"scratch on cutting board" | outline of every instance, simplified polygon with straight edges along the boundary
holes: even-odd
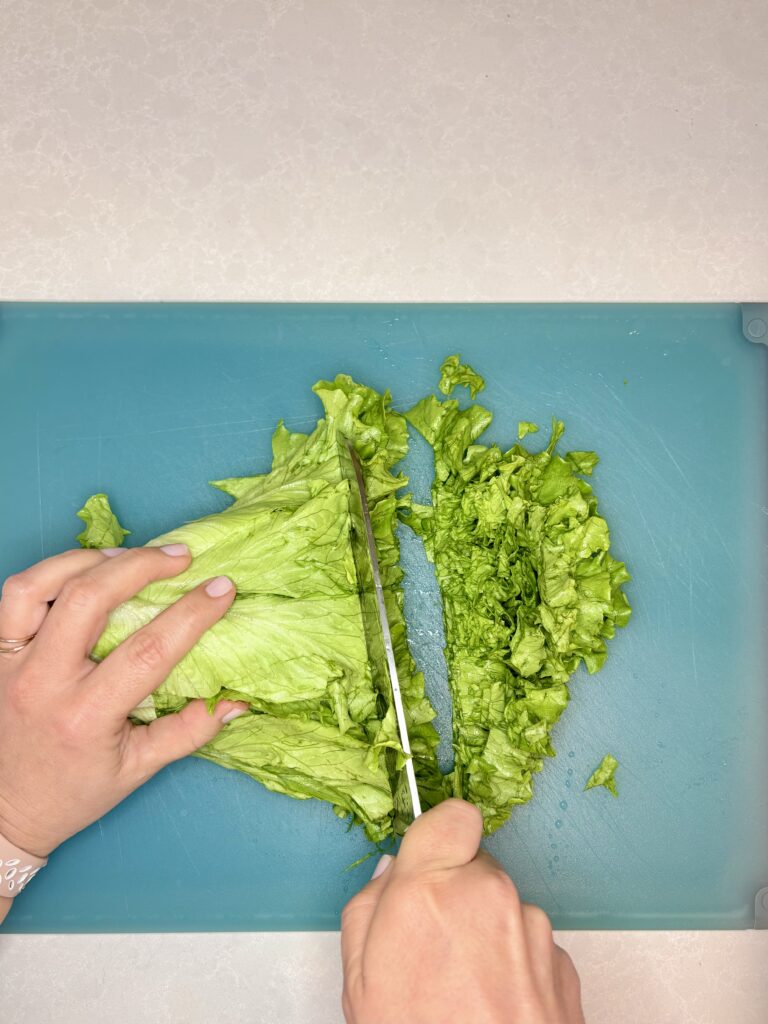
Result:
[[[569,827],[579,834],[589,848],[595,858],[603,867],[607,875],[614,876],[615,872],[611,865],[606,862],[592,843],[587,834],[571,820]]]
[[[175,814],[178,810],[168,802],[163,793],[162,800],[167,809],[166,821],[169,821],[178,838],[184,853],[198,876],[201,876],[201,870],[199,865],[192,855],[187,845],[175,819]],[[181,794],[182,790],[173,774],[171,774],[172,784],[174,789]]]
[[[695,647],[694,616],[693,583],[691,555],[689,547],[688,552],[688,581],[689,603],[689,620],[690,638],[691,660],[695,684],[698,690],[699,684],[699,680]]]
[[[691,482],[684,472],[679,463],[666,443],[661,435],[656,428],[651,425],[651,429],[654,434],[655,435],[684,482],[690,489],[691,486]]]
[[[655,780],[649,783],[647,775],[641,775],[635,771],[623,762],[621,766],[622,773],[628,774],[637,780],[639,784],[649,791],[651,795],[650,799],[657,803],[663,803],[675,816],[674,821],[679,820],[681,811],[680,806],[675,804],[665,796],[664,788],[657,785]],[[683,763],[681,758],[679,763]]]
[[[611,819],[608,815],[601,819],[601,824],[607,826],[620,842],[628,855],[633,856],[642,864],[653,872],[657,871],[657,865],[647,858],[642,855],[637,847],[632,843],[627,842],[627,833],[620,830]]]
[[[224,427],[237,425],[259,423],[257,419],[252,417],[241,420],[229,420],[212,423],[198,423],[147,431],[128,431],[111,434],[81,435],[67,437],[60,439],[66,443],[101,440],[123,440],[131,438],[139,438],[200,430],[210,430],[217,427]],[[293,430],[314,425],[317,421],[317,417],[303,418],[292,423]],[[236,433],[255,433],[274,432],[275,424],[255,427],[250,430]],[[230,436],[222,434],[216,436]]]
[[[641,517],[642,521],[658,560],[661,569],[666,571],[666,564],[660,550],[656,540],[655,532],[651,529],[643,509],[642,502],[639,500],[633,484],[629,483],[629,488],[635,503],[635,507]]]
[[[124,907],[126,914],[130,913],[126,889],[125,886],[125,864],[124,855],[119,824],[116,830],[121,870],[120,873],[120,878],[122,885],[122,896]]]
[[[255,841],[251,830],[247,827],[250,820],[253,820],[246,813],[241,798],[240,785],[234,787],[235,798],[241,821],[241,833],[244,838],[248,837],[252,843]]]
[[[518,833],[517,838],[530,859],[551,896],[554,903],[560,911],[562,909],[562,905],[555,894],[540,866],[539,861],[535,858],[522,836]]]
[[[39,410],[36,413],[36,453],[37,475],[37,481],[39,512],[40,545],[41,553],[41,558],[45,558],[45,552],[43,522],[42,497],[41,470],[40,437]]]

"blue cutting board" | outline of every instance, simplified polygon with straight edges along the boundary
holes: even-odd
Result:
[[[536,780],[534,800],[486,844],[514,876],[525,898],[543,905],[560,928],[739,928],[753,925],[756,892],[768,884],[768,675],[766,671],[768,488],[768,348],[744,339],[738,306],[272,305],[11,305],[0,306],[0,576],[73,545],[81,525],[74,514],[91,492],[107,491],[134,544],[227,503],[206,480],[265,471],[270,464],[270,434],[281,417],[291,429],[311,429],[321,409],[310,389],[314,381],[343,371],[380,389],[390,387],[403,410],[435,386],[442,357],[459,350],[489,381],[482,399],[496,415],[491,438],[510,445],[520,418],[546,425],[554,414],[567,422],[566,446],[600,452],[594,483],[619,556],[631,567],[633,619],[612,643],[606,668],[594,678],[580,672],[573,682],[571,706],[554,733],[558,753]],[[125,803],[61,848],[13,910],[6,929],[25,932],[336,928],[343,903],[369,876],[373,862],[345,871],[368,847],[358,830],[348,832],[326,805],[272,794],[245,776],[190,758],[164,771]],[[404,536],[407,608],[413,648],[440,709],[440,728],[449,732],[438,598],[419,543]],[[619,757],[619,800],[602,790],[582,792],[584,782],[607,750]],[[415,440],[408,464],[417,496],[428,495],[432,467],[424,444]],[[527,441],[544,446],[547,429]]]

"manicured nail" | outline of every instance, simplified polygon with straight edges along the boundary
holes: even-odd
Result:
[[[370,880],[373,880],[381,876],[387,869],[394,858],[389,855],[383,855],[378,862]]]
[[[226,724],[243,715],[247,714],[247,709],[235,708],[222,717],[221,722],[222,724]]]
[[[113,557],[122,553],[127,549],[116,547],[111,547],[107,548],[101,549],[102,553],[107,557]]]
[[[189,550],[186,544],[179,543],[165,545],[160,548],[165,554],[176,557],[189,555]]]
[[[232,581],[226,576],[220,576],[209,581],[205,587],[206,593],[212,597],[220,597],[230,592],[233,587]]]

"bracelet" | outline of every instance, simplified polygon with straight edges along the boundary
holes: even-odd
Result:
[[[41,859],[30,854],[13,844],[0,834],[0,897],[12,898],[19,894],[39,871],[43,867],[47,864],[47,858]]]

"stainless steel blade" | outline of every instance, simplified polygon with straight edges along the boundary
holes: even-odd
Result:
[[[347,442],[352,465],[360,497],[364,530],[372,574],[373,587],[391,688],[401,746],[407,758],[404,769],[412,806],[414,819],[422,813],[408,733],[389,623],[386,608],[375,542],[361,465],[353,446]]]

